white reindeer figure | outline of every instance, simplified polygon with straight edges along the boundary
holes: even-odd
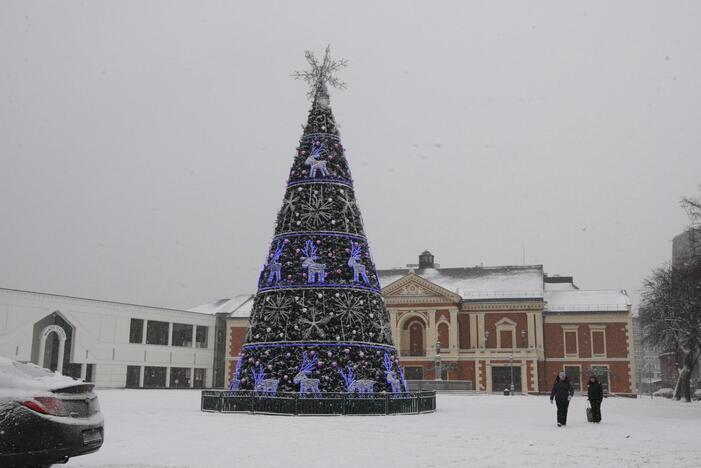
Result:
[[[354,244],[351,240],[351,249],[350,256],[348,262],[349,267],[353,268],[354,276],[354,282],[359,282],[359,278],[362,277],[364,283],[369,285],[369,280],[366,271],[366,266],[361,263],[362,248],[358,243]]]
[[[392,393],[401,393],[401,384],[400,380],[393,369],[393,361],[386,352],[384,355],[384,361],[385,371],[387,383],[391,385]]]
[[[347,388],[347,392],[351,393],[368,394],[372,394],[374,391],[375,380],[365,379],[356,380],[352,369],[349,365],[345,374],[341,368],[339,371],[346,384]]]
[[[303,360],[298,372],[293,379],[293,382],[300,385],[300,394],[305,398],[307,393],[311,393],[316,396],[320,394],[319,385],[319,379],[313,379],[308,377],[317,362],[318,358],[316,355],[311,361],[308,360],[306,351],[303,354]]]
[[[283,245],[278,241],[275,251],[271,260],[266,266],[269,271],[269,274],[267,279],[267,283],[270,284],[273,282],[279,282],[281,278],[281,267],[282,265],[279,261],[280,257],[284,248],[284,243]]]
[[[303,268],[307,268],[307,283],[316,283],[314,282],[323,283],[325,280],[325,272],[326,264],[316,263],[316,261],[319,257],[317,255],[317,250],[312,240],[307,240],[303,250],[304,254],[302,266]]]
[[[264,379],[264,371],[261,365],[259,363],[259,369],[257,373],[255,369],[252,370],[254,378],[254,391],[261,393],[275,395],[277,391],[279,383],[279,379],[272,378]]]
[[[328,176],[329,173],[326,167],[328,161],[322,160],[318,160],[317,158],[321,157],[324,146],[323,144],[316,144],[316,143],[312,145],[309,157],[305,161],[305,165],[310,166],[310,171],[309,176],[312,178],[316,177],[317,171],[320,171],[322,176]]]

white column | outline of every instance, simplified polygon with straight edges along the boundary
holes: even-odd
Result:
[[[168,325],[168,333],[167,342],[168,346],[172,346],[172,338],[173,324],[169,322]]]
[[[394,309],[389,309],[389,316],[393,339],[396,349],[401,353],[402,346],[401,337],[401,331],[398,327],[397,319],[398,311]]]
[[[144,386],[144,382],[145,366],[140,366],[139,385],[139,387],[143,387]]]
[[[541,313],[535,314],[536,341],[536,345],[538,349],[543,349],[543,336],[544,330],[543,317]]]
[[[82,363],[81,365],[80,378],[84,381],[86,377],[87,373],[87,365],[86,363]]]
[[[527,315],[527,324],[528,348],[535,348],[535,320],[534,313],[530,312]]]
[[[194,380],[195,368],[193,367],[189,370],[191,371],[190,376],[189,386],[190,388],[194,388]]]
[[[196,347],[196,332],[197,326],[195,325],[193,325],[191,347]]]
[[[477,331],[478,337],[477,335],[478,340],[479,348],[485,348],[485,327],[484,323],[485,313],[477,313]]]
[[[427,356],[436,356],[435,345],[437,337],[436,322],[435,318],[436,312],[433,308],[429,312],[429,323],[427,333]]]
[[[475,350],[478,346],[477,337],[477,321],[475,313],[469,313],[469,317],[470,339],[470,348]]]
[[[166,375],[165,387],[168,388],[170,387],[170,377],[171,367],[169,366],[167,366]]]
[[[450,319],[451,323],[450,332],[450,349],[452,353],[457,354],[459,350],[459,330],[458,313],[457,308],[450,308]]]

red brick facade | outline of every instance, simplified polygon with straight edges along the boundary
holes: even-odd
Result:
[[[543,297],[503,301],[468,301],[417,275],[408,275],[386,287],[383,291],[393,330],[393,336],[409,380],[435,380],[436,342],[440,342],[440,356],[444,373],[443,378],[468,382],[473,389],[480,391],[499,391],[513,383],[516,391],[535,393],[549,392],[553,380],[559,372],[566,370],[581,389],[587,377],[592,372],[602,375],[610,392],[625,395],[635,394],[632,343],[632,327],[630,310],[584,312],[550,312]],[[241,317],[229,320],[228,355],[228,376],[232,371],[246,332],[247,320]]]

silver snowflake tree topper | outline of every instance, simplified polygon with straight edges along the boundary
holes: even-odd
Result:
[[[310,86],[307,96],[311,99],[323,100],[318,103],[324,105],[324,100],[328,101],[328,96],[326,86],[327,84],[336,89],[346,89],[346,83],[335,76],[334,74],[341,69],[347,66],[348,62],[344,59],[332,60],[330,54],[330,45],[326,47],[323,59],[320,64],[313,52],[309,51],[305,51],[305,56],[311,68],[310,70],[300,71],[295,71],[292,76],[296,79],[302,79]]]

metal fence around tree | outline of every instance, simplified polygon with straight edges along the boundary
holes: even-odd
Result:
[[[359,394],[347,393],[323,393],[315,396],[281,392],[274,395],[250,391],[204,390],[201,395],[201,410],[205,412],[278,414],[283,415],[375,415],[418,414],[436,411],[435,391],[429,391],[398,393]]]

